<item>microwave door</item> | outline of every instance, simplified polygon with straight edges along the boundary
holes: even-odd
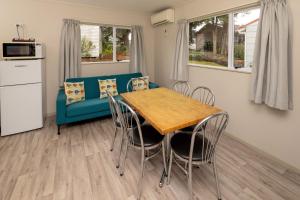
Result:
[[[35,45],[33,44],[29,44],[15,43],[17,44],[11,43],[3,43],[3,57],[34,57],[35,55]]]

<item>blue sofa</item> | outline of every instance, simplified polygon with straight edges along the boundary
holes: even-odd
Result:
[[[129,74],[122,74],[105,76],[87,77],[73,78],[66,80],[69,82],[73,82],[84,81],[85,91],[85,96],[86,100],[81,102],[73,103],[75,104],[66,105],[66,97],[64,89],[60,89],[57,96],[56,105],[56,121],[58,129],[58,134],[60,134],[60,127],[61,125],[80,121],[99,117],[111,115],[108,100],[107,98],[101,99],[99,98],[100,94],[98,82],[99,79],[112,79],[116,78],[117,82],[117,87],[119,94],[127,92],[127,85],[128,81],[132,78],[142,77],[143,75],[140,73],[131,73]],[[150,81],[149,86],[150,89],[160,87],[156,84],[151,82]],[[114,97],[117,99],[121,99],[121,95]]]

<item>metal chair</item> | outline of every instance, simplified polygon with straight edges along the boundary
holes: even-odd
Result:
[[[124,136],[124,131],[121,125],[121,119],[119,118],[123,117],[117,112],[117,109],[118,105],[116,99],[109,93],[111,92],[106,91],[107,95],[108,95],[108,99],[113,121],[114,127],[114,135],[112,141],[110,150],[113,151],[114,147],[115,140],[117,136],[118,130],[121,130],[121,145],[119,154],[117,162],[116,168],[119,168],[120,164],[120,159],[122,151],[123,140]],[[137,126],[137,124],[133,124],[135,123],[131,124],[126,128],[129,130]],[[140,116],[138,116],[140,122],[143,123],[145,122],[144,118],[143,118]],[[127,117],[128,118],[130,118],[130,113],[124,113],[123,115]]]
[[[190,86],[187,81],[177,81],[172,85],[172,89],[175,90],[175,91],[187,96],[189,95]]]
[[[192,92],[190,96],[195,99],[199,100],[202,103],[207,105],[214,106],[215,101],[215,97],[212,91],[208,88],[203,86],[198,86],[200,87],[195,88]]]
[[[127,86],[127,92],[131,92],[136,90],[133,90],[132,83],[132,82],[134,79],[138,79],[144,81],[144,83],[148,85],[149,88],[149,82],[148,84],[146,80],[145,82],[145,79],[141,77],[136,77],[138,78],[132,78],[128,81]]]
[[[110,92],[106,91],[106,92],[108,96],[109,105],[112,116],[112,118],[114,126],[114,134],[111,145],[110,151],[113,151],[114,145],[118,130],[119,129],[121,128],[119,120],[117,115],[116,106],[116,101],[112,95],[111,96]]]
[[[128,105],[122,101],[118,101],[118,105],[117,110],[119,116],[121,116],[121,125],[124,132],[125,149],[125,153],[122,164],[120,168],[120,176],[123,176],[125,167],[125,163],[127,156],[128,148],[130,147],[137,150],[141,150],[141,164],[140,177],[138,183],[138,190],[137,199],[140,199],[142,191],[142,183],[144,172],[145,161],[149,160],[157,155],[162,151],[163,157],[164,169],[166,170],[165,152],[164,141],[163,143],[164,136],[154,129],[151,125],[147,124],[141,126],[140,121],[135,111]],[[130,113],[130,117],[126,117],[123,113]],[[136,124],[136,127],[132,129],[128,128],[133,126],[133,124]]]
[[[171,150],[168,173],[168,177],[167,181],[170,182],[170,177],[173,158],[174,161],[179,167],[188,177],[188,186],[191,200],[193,199],[192,184],[192,166],[198,166],[202,164],[212,164],[216,184],[218,200],[221,200],[221,194],[219,186],[218,175],[216,165],[216,148],[219,141],[228,123],[229,116],[226,112],[222,112],[210,116],[198,123],[194,130],[192,134],[184,132],[176,133],[171,139],[170,146],[171,144]]]
[[[214,106],[215,101],[215,97],[212,91],[208,88],[203,86],[198,86],[200,87],[195,88],[192,92],[190,96],[191,97],[198,100],[202,103],[207,105]],[[194,129],[196,125],[194,125],[182,129],[181,131],[190,132],[192,132]]]

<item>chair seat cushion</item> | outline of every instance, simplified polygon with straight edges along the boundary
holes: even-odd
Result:
[[[195,128],[197,125],[198,124],[194,125],[184,128],[179,131],[183,132],[193,132]],[[200,127],[199,129],[198,127],[198,132],[202,131],[202,127]],[[203,127],[204,129],[206,125],[204,123]]]
[[[144,147],[149,147],[161,143],[164,138],[164,136],[159,133],[155,128],[148,124],[144,124],[146,125],[141,126],[142,135],[144,143]],[[139,146],[141,146],[140,136],[139,135],[138,128],[134,128],[136,129],[133,129],[133,139],[134,145]]]
[[[194,128],[196,127],[196,125],[192,125],[192,126],[187,127],[180,130],[180,131],[185,132],[193,132]]]
[[[179,156],[183,158],[188,160],[189,158],[190,149],[191,141],[192,134],[188,133],[180,132],[181,133],[177,133],[172,137],[171,142],[171,147],[174,152]],[[205,158],[205,151],[202,156],[203,138],[203,136],[196,135],[195,138],[194,148],[193,155],[193,161],[203,161]],[[211,144],[205,137],[204,140],[204,147],[208,147],[208,145],[212,145]],[[206,149],[208,148],[204,148],[204,150]]]
[[[87,99],[84,101],[75,103],[67,106],[67,116],[70,117],[76,117],[74,116],[89,114],[103,111],[107,111],[110,109],[109,106],[108,99],[106,98],[101,99],[97,98],[92,98],[94,99]],[[115,96],[116,100],[120,100],[121,98],[121,96]]]

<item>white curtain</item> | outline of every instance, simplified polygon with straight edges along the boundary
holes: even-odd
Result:
[[[129,68],[131,73],[138,72],[140,72],[144,74],[144,75],[147,74],[146,63],[145,52],[144,45],[143,28],[140,26],[132,26],[132,32],[130,50],[130,63]]]
[[[63,25],[61,31],[60,46],[59,65],[60,69],[59,84],[61,86],[63,86],[64,81],[69,78],[77,77],[80,75],[81,61],[81,42],[80,23],[79,21],[70,19],[63,19]]]
[[[188,53],[189,55],[188,48],[188,41],[189,35],[188,24],[187,20],[180,20],[179,22],[178,20],[178,25],[176,41],[175,52],[173,68],[171,75],[171,79],[174,80],[187,81],[188,79],[188,66],[187,68],[188,60]]]
[[[289,22],[287,3],[286,0],[261,0],[261,15],[257,33],[256,45],[255,49],[252,79],[251,100],[258,104],[265,104],[271,107],[282,110],[293,110],[292,77],[291,54],[291,48]]]

